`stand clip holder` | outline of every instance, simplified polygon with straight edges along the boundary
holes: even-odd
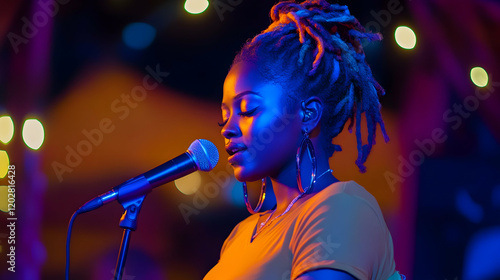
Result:
[[[134,198],[126,201],[120,201],[120,203],[124,208],[125,210],[121,218],[119,223],[120,227],[124,229],[120,248],[120,252],[118,257],[114,275],[114,280],[121,280],[123,275],[125,263],[126,259],[131,236],[131,231],[135,231],[137,227],[137,221],[138,215],[141,209],[143,201],[144,201],[146,194],[139,197]]]

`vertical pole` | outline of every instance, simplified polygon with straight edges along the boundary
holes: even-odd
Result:
[[[127,228],[123,230],[123,234],[122,241],[120,248],[120,252],[118,257],[114,276],[114,280],[121,280],[123,275],[125,263],[127,256],[131,233],[131,229]]]

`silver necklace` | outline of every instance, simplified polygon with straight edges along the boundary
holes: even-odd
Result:
[[[315,181],[317,180],[327,173],[329,172],[333,172],[333,170],[331,169],[329,169],[327,170],[316,178],[314,179],[313,183],[317,182]]]
[[[270,219],[274,214],[276,210],[277,209],[274,209],[265,221],[261,223],[255,234],[253,235],[252,239],[255,239],[258,234],[265,228],[268,226],[275,220],[287,213],[295,203],[300,198],[305,194],[301,192],[300,194],[293,199],[284,212],[270,220]],[[329,172],[331,172],[334,170],[328,169],[314,180],[313,183],[315,183],[317,179],[318,179],[324,175]]]

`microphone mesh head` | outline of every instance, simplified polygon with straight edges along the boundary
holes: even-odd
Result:
[[[197,139],[189,146],[188,151],[193,156],[199,170],[204,171],[209,171],[213,169],[217,165],[219,158],[219,154],[217,149],[215,145],[211,142],[207,140],[203,139]]]

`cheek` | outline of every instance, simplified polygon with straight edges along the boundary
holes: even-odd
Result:
[[[287,122],[283,120],[282,116],[268,116],[270,117],[256,118],[241,124],[242,132],[245,142],[250,151],[248,160],[245,165],[245,168],[249,174],[255,175],[254,179],[259,179],[263,177],[268,176],[272,173],[277,172],[292,161],[294,161],[300,130],[300,125],[299,127],[292,121]]]
[[[282,145],[291,143],[295,143],[294,138],[297,133],[297,129],[294,123],[290,121],[284,121],[282,116],[270,115],[269,116],[263,115],[258,118],[250,119],[246,122],[242,124],[242,131],[244,135],[245,133],[252,146],[257,145],[261,149],[272,148],[270,147],[276,148],[276,144]]]

